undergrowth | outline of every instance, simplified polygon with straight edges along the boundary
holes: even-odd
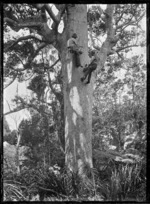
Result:
[[[105,169],[101,171],[95,168],[86,170],[85,168],[87,177],[79,176],[78,172],[74,173],[70,171],[65,167],[61,169],[53,167],[45,169],[41,166],[37,166],[37,167],[33,169],[23,168],[19,176],[11,171],[5,171],[4,176],[3,197],[4,201],[32,201],[36,200],[53,201],[84,201],[82,200],[89,201],[87,200],[96,201],[120,201],[129,200],[142,201],[146,200],[146,187],[145,168],[143,163],[138,163],[136,164],[120,164],[116,167],[117,166],[111,166],[111,172]]]

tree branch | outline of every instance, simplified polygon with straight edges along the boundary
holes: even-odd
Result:
[[[18,96],[17,99],[18,101],[19,99],[21,103],[19,107],[18,105],[18,107],[13,109],[14,110],[9,109],[11,110],[5,113],[4,112],[4,116],[8,115],[9,114],[17,112],[24,109],[32,108],[36,110],[40,113],[40,111],[37,107],[36,105],[32,104],[27,104],[22,98]],[[42,112],[42,114],[45,113],[43,114],[50,115],[46,112]],[[52,104],[48,103],[46,104],[50,105]]]
[[[121,47],[115,50],[114,51],[118,53],[119,52],[125,49],[133,47],[138,47],[140,45],[129,45],[125,47]]]
[[[105,10],[106,16],[106,24],[108,32],[107,33],[107,39],[110,38],[112,38],[114,36],[113,21],[113,17],[114,5],[112,4],[108,4],[106,11]]]
[[[105,41],[102,45],[100,50],[97,54],[98,60],[97,73],[100,72],[100,71],[103,67],[108,55],[110,52],[112,48],[117,41],[118,40],[117,37],[114,37],[113,19],[113,17],[114,5],[110,4],[106,7],[108,8],[105,11],[106,18],[105,20],[107,31],[107,37]]]
[[[54,22],[54,24],[52,24],[52,27],[54,30],[57,29],[58,26],[61,20],[61,18],[64,12],[65,12],[66,6],[65,4],[59,4],[55,5],[56,7],[59,11],[57,15],[54,14],[51,8],[48,4],[44,4],[46,5],[44,6],[49,15],[52,19]]]
[[[27,81],[33,77],[35,73],[34,73],[28,78],[23,80],[26,81]]]
[[[10,68],[11,69],[15,71],[21,72],[27,69],[29,68],[27,67],[26,67],[22,69],[18,68],[13,68],[11,65]],[[24,66],[26,66],[25,64]]]
[[[49,15],[56,24],[60,23],[59,22],[59,19],[58,21],[57,17],[53,12],[51,8],[48,4],[43,5],[45,6],[45,8]]]
[[[17,32],[19,31],[18,24],[17,22],[7,17],[5,17],[4,19],[4,23],[5,21],[11,28]]]
[[[145,13],[144,11],[142,15],[141,13],[141,16],[137,19],[132,21],[133,17],[133,14],[132,16],[129,20],[128,18],[128,21],[123,23],[120,25],[116,26],[116,30],[121,29],[122,32],[126,27],[131,25],[136,26],[143,17],[145,14]]]
[[[5,113],[4,112],[4,116],[9,115],[9,114],[17,112],[26,108],[27,107],[18,107],[14,109]]]
[[[17,78],[17,74],[16,74],[11,82],[4,87],[4,89],[5,89],[11,85],[15,80]]]
[[[51,88],[51,90],[56,97],[59,102],[62,100],[60,99],[62,95],[61,94],[61,93],[56,91],[52,84],[50,76],[50,74],[47,70],[48,78],[49,87]]]
[[[117,21],[116,19],[115,25],[117,26],[119,22],[123,16],[124,12],[122,12],[119,18],[118,19]]]
[[[64,13],[66,8],[66,4],[55,4],[55,6],[59,11],[58,15],[57,16],[59,23],[61,19],[61,18]]]
[[[93,47],[97,50],[100,50],[100,46],[99,46],[96,44],[92,35],[92,32],[89,32],[92,43]]]
[[[57,28],[59,23],[59,19],[54,15],[51,9],[48,4],[46,4],[42,6],[41,10],[44,10],[45,13],[45,9],[47,9],[51,15],[54,21],[54,23],[52,27],[54,29],[50,29],[48,25],[47,24],[47,19],[46,21],[44,16],[43,18],[43,14],[41,14],[42,16],[37,15],[37,16],[27,18],[23,20],[21,20],[17,22],[8,18],[4,18],[4,21],[8,23],[8,24],[13,30],[18,31],[21,29],[25,28],[34,29],[38,32],[38,34],[42,36],[44,38],[41,40],[50,44],[52,44],[55,40],[56,42]],[[33,36],[34,38],[36,37],[34,36]],[[37,39],[39,40],[38,37]]]
[[[53,68],[60,60],[61,59],[57,59],[53,65],[52,65],[48,68],[47,69],[49,70]]]
[[[32,19],[26,19],[26,23],[25,21],[21,21],[15,22],[17,21],[11,20],[12,19],[6,17],[5,19],[4,17],[4,22],[7,22],[10,27],[16,31],[18,31],[22,28],[28,27],[26,28],[31,28],[35,27],[36,28],[41,26],[42,22],[40,20],[38,21],[35,16],[34,19],[30,20]]]
[[[14,42],[12,42],[12,44],[8,46],[5,48],[4,47],[4,52],[6,52],[11,48],[13,47],[21,41],[31,39],[35,39],[41,41],[43,41],[37,38],[37,37],[32,35],[28,35],[28,36],[21,37]]]
[[[25,66],[26,69],[29,65],[37,55],[41,49],[42,50],[45,46],[46,48],[47,44],[43,42],[42,44],[41,42],[41,44],[35,52],[28,57],[28,61]]]
[[[132,21],[131,23],[133,16],[129,19],[128,20],[128,21],[123,23],[120,25],[116,26],[116,30],[120,30],[118,29],[124,30],[127,26],[131,25]],[[124,26],[125,26],[125,27],[124,28]]]
[[[48,78],[48,80],[49,86],[56,97],[57,93],[53,86],[51,82],[50,74],[47,70]]]
[[[9,108],[10,112],[11,110],[11,108],[9,102],[5,99]]]

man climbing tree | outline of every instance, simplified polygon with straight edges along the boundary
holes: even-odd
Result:
[[[75,64],[76,67],[82,67],[80,60],[80,54],[82,54],[82,52],[78,44],[77,43],[77,35],[78,34],[74,33],[71,38],[67,41],[67,45],[68,51],[69,52],[74,54]]]
[[[90,64],[85,66],[84,70],[83,68],[84,75],[85,76],[81,78],[82,83],[87,77],[87,81],[86,84],[90,83],[91,76],[93,71],[96,70],[97,66],[97,61],[96,52],[93,50],[92,49],[90,56],[91,54],[91,57]]]
[[[20,38],[12,39],[5,47],[5,52],[9,53],[8,64],[13,58],[13,65],[6,67],[16,74],[13,75],[15,76],[27,70],[32,71],[33,67],[35,64],[35,58],[44,48],[51,49],[51,47],[57,51],[61,64],[62,81],[63,93],[63,97],[60,97],[60,93],[56,88],[55,83],[48,83],[51,89],[61,105],[64,105],[62,117],[65,124],[65,132],[63,136],[65,137],[65,162],[67,167],[73,172],[78,172],[78,174],[84,178],[87,178],[86,168],[87,169],[93,168],[92,155],[92,112],[93,90],[93,84],[95,80],[95,73],[91,74],[93,70],[97,69],[97,73],[100,73],[109,55],[116,55],[121,57],[120,52],[129,47],[132,47],[132,38],[125,41],[126,37],[125,28],[129,25],[137,25],[144,14],[145,13],[139,5],[130,5],[125,6],[109,4],[105,10],[105,17],[104,21],[105,25],[101,26],[101,14],[98,9],[88,12],[87,5],[85,4],[54,4],[55,8],[58,12],[57,15],[49,4],[36,4],[32,5],[16,4],[9,4],[4,6],[4,12],[9,10],[9,6],[13,8],[13,15],[17,16],[17,22],[6,15],[4,19],[5,24],[15,31],[22,30],[28,31],[32,29],[32,33],[28,34],[24,33]],[[91,32],[95,35],[105,34],[105,39],[99,46],[95,44],[91,36],[92,47],[97,50],[97,59],[88,63],[90,59],[88,55],[88,36]],[[78,37],[78,43],[82,48],[82,54],[74,50],[76,44],[77,35]],[[74,57],[68,59],[68,50],[75,53],[76,59],[74,64]],[[27,42],[34,45],[31,53],[27,46],[26,47]],[[23,65],[22,69],[17,69],[15,65],[19,63]],[[83,83],[87,76],[88,78],[88,87]],[[16,47],[19,51],[16,56],[11,50],[16,50]],[[81,64],[85,67],[85,64],[89,64],[88,68],[82,69]],[[59,31],[59,24],[63,25],[62,31]],[[138,8],[141,9],[140,15],[137,11]],[[24,56],[22,53],[21,48],[24,48]],[[49,25],[48,16],[51,20]],[[56,60],[53,66],[58,61]],[[21,63],[26,61],[26,64]]]

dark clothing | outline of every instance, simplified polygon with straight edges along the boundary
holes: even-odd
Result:
[[[77,67],[81,66],[80,58],[80,54],[82,54],[81,50],[80,50],[78,45],[77,44],[76,40],[74,38],[70,38],[67,43],[68,51],[71,53],[73,53],[75,64],[76,68]]]
[[[97,67],[97,60],[96,59],[92,59],[94,60],[88,65],[87,69],[91,71],[94,71]],[[84,71],[84,70],[83,69],[83,71]]]
[[[69,48],[70,53],[73,53],[74,58],[75,62],[75,65],[76,67],[80,67],[81,65],[80,57],[81,51],[79,51],[79,49],[75,47],[71,48]]]
[[[81,55],[75,52],[74,55],[76,67],[80,67],[81,65],[80,56]]]
[[[88,76],[88,82],[87,80],[86,84],[90,83],[91,75],[93,71],[97,68],[97,61],[95,57],[88,66],[83,69],[84,75],[85,76],[81,78],[82,83]]]

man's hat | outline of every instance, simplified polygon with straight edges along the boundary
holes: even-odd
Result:
[[[96,50],[91,50],[90,54],[93,56],[93,54],[94,56],[96,52],[94,51]]]
[[[75,38],[77,38],[77,34],[75,33],[73,33],[72,37]]]

